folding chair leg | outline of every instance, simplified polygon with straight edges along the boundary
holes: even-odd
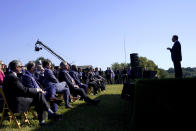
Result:
[[[37,119],[37,115],[33,110],[31,106],[29,109],[29,112],[31,112],[33,116],[33,119]]]
[[[93,92],[93,87],[89,87],[88,90],[88,94],[92,94]]]
[[[1,118],[0,125],[2,125],[4,119],[5,111],[5,104],[4,102],[2,115]]]
[[[30,126],[30,123],[27,117],[27,113],[23,113],[24,118],[24,122],[29,124]]]
[[[0,88],[0,93],[3,97],[4,103],[2,115],[0,123],[1,126],[4,119],[5,111],[6,110],[8,110],[10,115],[9,114],[10,118],[10,124],[12,119],[13,119],[16,126],[20,129],[20,124],[17,120],[16,117],[12,111],[10,110],[6,100],[6,97],[5,96],[2,88]],[[28,121],[27,116],[24,112],[23,116],[24,114],[24,120],[29,124],[30,124],[29,119]]]
[[[12,113],[14,112],[10,111],[11,116],[14,121],[14,122],[19,129],[20,129],[20,122],[17,121],[16,116]]]

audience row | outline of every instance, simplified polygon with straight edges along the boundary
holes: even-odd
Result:
[[[79,72],[76,65],[71,66],[66,62],[61,62],[59,68],[52,70],[51,66],[51,62],[48,60],[43,61],[41,65],[35,65],[35,63],[31,61],[24,67],[21,62],[17,60],[14,60],[9,63],[9,67],[7,69],[0,61],[0,86],[2,86],[5,95],[10,109],[15,113],[26,112],[30,106],[35,106],[35,109],[37,112],[40,125],[45,125],[44,116],[44,111],[48,111],[48,118],[50,119],[57,120],[61,119],[61,115],[55,114],[58,110],[58,105],[60,105],[62,101],[61,99],[57,98],[57,94],[62,94],[64,99],[65,108],[74,108],[70,104],[72,98],[78,98],[85,101],[87,103],[94,105],[98,104],[101,100],[94,100],[88,97],[88,92],[91,87],[93,90],[92,94],[96,95],[98,92],[98,90],[105,91],[105,79],[95,71],[92,68],[84,70],[82,73],[79,68]]]

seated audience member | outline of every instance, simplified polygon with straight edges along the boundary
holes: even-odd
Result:
[[[87,84],[88,74],[88,68],[84,69],[82,71],[82,82],[85,84]]]
[[[0,88],[2,88],[3,82],[5,76],[3,71],[2,68],[2,64],[3,64],[1,60],[0,62]],[[3,98],[0,93],[0,113],[2,111],[3,107]]]
[[[77,85],[81,88],[83,88],[86,93],[88,92],[88,85],[86,84],[84,84],[80,81],[79,74],[78,74],[76,65],[72,65],[71,67],[71,71],[70,69],[69,73],[71,76],[75,81]],[[68,68],[67,70],[69,70]],[[69,69],[69,66],[68,67]]]
[[[98,67],[96,67],[94,71],[94,74],[98,76],[99,74],[100,76],[98,69]]]
[[[95,70],[93,76],[96,81],[98,81],[98,85],[99,85],[102,91],[106,90],[105,84],[105,80],[99,73],[98,68],[95,68]]]
[[[37,81],[42,85],[43,85],[44,75],[44,67],[43,69],[42,65],[37,65],[35,71],[34,76]]]
[[[82,81],[82,79],[83,73],[81,68],[78,68],[78,73],[80,81]]]
[[[3,64],[1,60],[0,63],[0,87],[3,83],[3,80],[5,76],[2,68],[2,64]]]
[[[14,60],[9,63],[9,67],[10,71],[9,71],[8,75],[5,76],[3,84],[3,90],[5,94],[6,99],[10,109],[15,113],[18,113],[27,112],[29,108],[29,106],[34,105],[35,105],[35,108],[38,114],[38,119],[41,126],[45,124],[44,121],[44,111],[48,111],[48,113],[52,115],[50,116],[53,118],[59,119],[61,116],[56,114],[50,109],[48,104],[43,94],[45,92],[40,88],[30,88],[26,87],[22,84],[20,80],[17,76],[17,74],[21,72],[22,65],[20,61],[16,60]]]
[[[59,66],[55,66],[53,72],[56,78],[58,78],[58,75],[60,68]]]
[[[61,68],[59,72],[59,81],[65,81],[68,85],[70,89],[71,93],[78,95],[80,95],[82,99],[84,99],[85,102],[92,104],[96,104],[100,102],[100,100],[93,100],[89,98],[83,88],[79,88],[79,86],[75,80],[69,75],[69,70],[68,72],[69,66],[67,63],[68,62],[61,62],[60,64],[60,68]]]
[[[97,90],[98,92],[98,86],[96,82],[92,79],[92,74],[89,68],[87,68],[83,74],[85,79],[85,82],[88,86],[93,87],[93,93],[94,95],[98,94]]]
[[[36,81],[34,77],[35,68],[35,64],[34,62],[30,62],[28,63],[27,64],[27,70],[22,77],[22,82],[25,87],[34,88],[40,88],[40,86],[39,82]],[[56,88],[53,86],[48,87],[50,88],[45,89],[46,93],[45,96],[47,100],[48,98],[50,102],[54,102],[59,104],[63,101],[56,99],[58,98],[54,97],[56,94]]]
[[[51,68],[51,62],[49,60],[45,60],[44,62],[43,60],[43,66],[45,71],[44,72],[44,79],[43,83],[45,87],[47,87],[54,86],[56,89],[56,93],[58,94],[63,93],[64,95],[65,107],[68,108],[73,108],[70,104],[69,106],[70,96],[70,91],[68,86],[66,82],[59,82],[55,76],[53,72],[50,68]],[[54,108],[51,108],[55,111],[57,110],[57,106],[56,107],[56,104]],[[54,97],[56,96],[51,96]]]
[[[92,67],[91,69],[90,67],[89,72],[88,78],[91,82],[96,83],[98,90],[99,88],[102,89],[100,81],[97,77],[95,77],[94,69]]]
[[[4,73],[4,75],[7,75],[9,71],[9,69],[8,69],[6,64],[2,64],[2,70]]]

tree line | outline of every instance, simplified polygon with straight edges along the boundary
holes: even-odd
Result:
[[[157,71],[157,77],[160,78],[174,78],[174,68],[170,68],[167,70],[165,70],[161,68],[160,69],[156,63],[152,60],[150,60],[145,57],[139,57],[139,68],[140,66],[143,70],[156,71]],[[183,73],[183,77],[185,78],[196,77],[196,67],[193,68],[189,67],[185,67],[187,68],[182,68]],[[119,71],[124,69],[125,68],[130,69],[131,67],[130,63],[120,63],[116,62],[112,64],[111,67],[113,71],[117,69],[119,70]],[[43,60],[50,60],[43,57],[40,57],[35,60],[36,65],[37,64],[41,64]],[[51,65],[55,66],[54,64]]]
[[[160,68],[158,66],[154,61],[150,60],[145,57],[139,57],[139,68],[140,66],[143,70],[152,71],[157,71],[157,77],[160,78],[174,78],[174,68],[170,68],[167,70]],[[187,68],[182,68],[183,73],[183,77],[186,78],[192,77],[196,77],[196,67],[193,68],[189,67],[185,67]],[[117,70],[121,70],[125,68],[130,69],[131,67],[130,63],[120,63],[116,62],[112,64],[111,67],[113,71],[117,69]]]

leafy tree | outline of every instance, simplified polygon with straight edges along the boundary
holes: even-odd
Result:
[[[119,63],[117,62],[113,63],[111,66],[112,70],[118,69],[119,70],[121,68]]]
[[[140,67],[144,70],[153,71],[157,71],[157,74],[158,78],[168,78],[170,76],[168,72],[163,69],[159,69],[158,66],[153,62],[155,61],[150,60],[145,57],[140,57],[138,58],[139,62],[139,67]],[[121,70],[125,67],[126,68],[130,68],[130,64],[122,63],[118,64],[120,63],[116,62],[112,64],[112,70],[119,69],[117,70]]]
[[[196,77],[196,68],[186,67],[188,68],[182,68],[183,76],[184,78],[195,77]],[[174,68],[170,68],[166,71],[169,73],[169,77],[172,78],[174,78],[175,73],[174,72]]]
[[[147,63],[147,68],[148,70],[157,71],[158,67],[152,60],[148,60]]]
[[[145,70],[157,71],[158,70],[158,66],[151,60],[149,60],[145,57],[139,57],[139,66],[141,67]]]
[[[170,68],[166,71],[169,73],[174,73],[174,68]]]
[[[146,57],[139,57],[139,66],[143,68],[144,69],[148,68],[147,67],[147,61],[148,61]]]
[[[122,70],[124,68],[129,68],[130,66],[130,64],[124,63],[120,63],[116,62],[111,65],[112,70],[119,69],[117,70]]]
[[[158,78],[169,78],[169,73],[165,70],[160,68],[157,70],[157,74]]]
[[[40,57],[36,59],[35,62],[36,65],[43,64],[41,63],[45,60],[48,60],[43,57]]]
[[[126,63],[121,63],[120,65],[121,69],[128,68],[129,65]]]
[[[47,59],[43,57],[40,57],[36,59],[35,62],[36,65],[43,64],[41,63],[45,60],[49,60],[54,68],[54,66],[55,66],[50,59],[47,58]]]
[[[158,67],[152,60],[149,60],[145,57],[139,57],[139,66],[143,68],[143,70],[157,71],[157,74],[158,78],[174,78],[174,68],[170,68],[167,70],[166,70],[159,68]],[[186,67],[188,68],[182,68],[183,76],[183,77],[187,78],[188,77],[196,77],[196,68]],[[125,66],[125,68],[129,68],[131,64],[121,63],[116,62],[112,64],[112,67],[113,71],[115,69],[122,70]]]

